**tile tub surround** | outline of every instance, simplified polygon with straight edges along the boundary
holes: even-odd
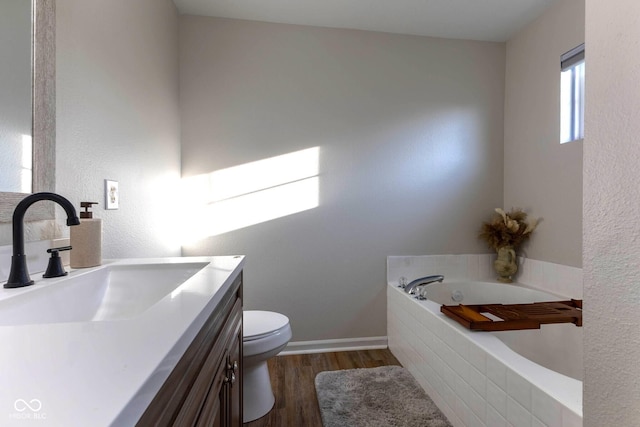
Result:
[[[437,255],[429,256],[388,257],[388,347],[404,366],[408,368],[427,392],[455,426],[484,426],[488,427],[509,426],[528,426],[577,427],[582,425],[581,382],[573,381],[558,389],[562,401],[569,401],[566,407],[553,397],[528,381],[519,372],[518,365],[530,362],[517,356],[515,361],[509,354],[489,354],[483,349],[482,342],[498,338],[468,331],[440,313],[438,305],[432,302],[419,302],[408,297],[396,287],[399,277],[403,276],[410,280],[430,274],[445,274],[445,280],[470,280],[495,281],[492,264],[494,255]],[[582,273],[580,269],[527,259],[520,259],[522,276],[528,285],[546,289],[552,288],[552,293],[576,298],[581,296]],[[561,282],[561,286],[553,285]]]
[[[583,299],[583,274],[581,268],[530,259],[522,257],[518,257],[519,269],[516,278],[517,282],[556,294],[576,299]]]
[[[545,379],[545,372],[553,379],[557,374],[550,371],[533,372],[527,369],[531,363],[501,344],[496,350],[495,342],[499,341],[494,335],[470,332],[439,313],[439,305],[430,301],[419,302],[409,297],[391,283],[387,288],[388,302],[388,330],[389,348],[396,357],[413,375],[455,427],[547,426],[552,427],[582,427],[581,408],[581,382],[569,378],[560,386],[554,388],[554,397],[531,383],[535,379]],[[564,406],[560,400],[569,404]]]
[[[496,275],[493,266],[496,254],[464,254],[462,255],[393,256],[387,257],[387,282],[398,283],[399,277],[405,277],[408,281],[421,277],[434,274],[443,274],[446,280],[496,281]],[[577,299],[582,299],[583,276],[582,269],[578,268],[520,257],[518,257],[519,270],[515,278],[516,282],[540,289],[560,296]]]

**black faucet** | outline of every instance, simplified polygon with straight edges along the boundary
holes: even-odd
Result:
[[[24,246],[24,217],[27,210],[33,203],[44,200],[48,200],[53,201],[60,205],[66,212],[67,216],[67,226],[79,225],[80,221],[72,204],[66,198],[54,193],[42,192],[29,195],[19,202],[14,211],[13,216],[13,255],[11,261],[11,267],[8,281],[4,284],[4,288],[17,288],[31,285],[34,283],[30,278],[27,267]]]

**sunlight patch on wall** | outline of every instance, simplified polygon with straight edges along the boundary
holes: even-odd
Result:
[[[188,228],[184,234],[183,243],[221,234],[272,220],[314,208],[319,205],[319,146],[260,160],[183,179],[183,193],[187,200],[187,205],[192,207],[194,214],[193,221],[189,221]]]

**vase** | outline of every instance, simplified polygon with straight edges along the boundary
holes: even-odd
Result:
[[[497,258],[494,262],[494,267],[498,275],[497,281],[504,283],[512,283],[512,276],[516,273],[518,268],[515,251],[512,246],[506,245],[497,249]]]

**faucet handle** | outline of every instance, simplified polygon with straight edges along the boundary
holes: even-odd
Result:
[[[60,247],[47,249],[47,253],[51,253],[53,257],[54,255],[53,254],[58,252],[70,250],[72,249],[72,246],[62,246],[64,247]]]
[[[59,254],[60,251],[67,251],[73,248],[70,246],[60,247],[47,249],[47,253],[51,253],[51,257],[49,260],[48,266],[43,276],[45,278],[51,278],[64,276],[68,274],[64,269]]]

